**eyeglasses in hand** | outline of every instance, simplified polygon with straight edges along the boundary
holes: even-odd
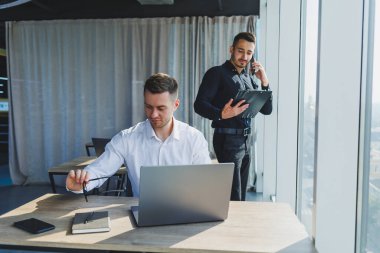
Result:
[[[86,202],[88,202],[88,195],[90,195],[88,189],[87,191],[87,186],[88,182],[103,179],[109,179],[112,177],[98,177],[100,178],[95,178],[91,179],[86,182],[83,182],[83,192]],[[98,195],[104,194],[111,193],[111,192],[118,193],[117,196],[120,196],[121,193],[125,192],[125,189],[120,189],[116,190],[110,190],[102,191],[98,190]]]

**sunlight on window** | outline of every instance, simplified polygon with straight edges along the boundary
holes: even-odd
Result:
[[[310,235],[312,235],[313,222],[314,190],[314,164],[315,140],[316,92],[317,70],[317,56],[318,34],[318,1],[305,1],[306,5],[306,12],[304,30],[304,62],[305,62],[303,71],[304,75],[303,86],[304,91],[303,98],[303,104],[300,127],[302,133],[301,137],[302,141],[300,149],[300,155],[299,159],[301,180],[299,186],[299,204],[298,208],[299,212],[299,216],[302,222],[305,226]]]
[[[374,36],[373,67],[372,92],[372,109],[371,130],[370,153],[368,197],[367,229],[367,240],[365,243],[365,252],[370,253],[380,253],[380,172],[380,74],[378,70],[380,69],[380,17],[379,19],[380,11],[380,2],[377,1],[376,5],[375,16]]]

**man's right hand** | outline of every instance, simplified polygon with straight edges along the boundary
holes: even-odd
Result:
[[[66,188],[72,191],[81,191],[83,188],[83,182],[88,182],[90,178],[90,174],[86,171],[82,170],[77,169],[79,170],[70,170],[66,179]]]
[[[246,104],[242,105],[245,101],[246,100],[242,100],[238,102],[235,106],[231,106],[233,99],[230,99],[225,105],[222,110],[221,114],[221,118],[224,119],[226,119],[234,117],[240,114],[244,111],[249,107],[249,104]]]

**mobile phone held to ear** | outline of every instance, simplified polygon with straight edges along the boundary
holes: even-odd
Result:
[[[28,232],[33,234],[37,234],[42,233],[47,231],[52,230],[56,227],[55,226],[51,224],[35,218],[30,218],[28,219],[23,220],[19,221],[13,223],[14,226]]]
[[[250,71],[252,75],[254,75],[256,71],[256,69],[252,67],[252,63],[254,63],[256,61],[254,57],[252,56],[251,60],[250,61],[250,65],[249,63],[250,67]]]

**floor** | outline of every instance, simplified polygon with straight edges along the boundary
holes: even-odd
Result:
[[[44,185],[22,186],[17,186],[13,185],[10,176],[8,163],[4,163],[4,159],[1,158],[4,155],[0,155],[0,160],[3,164],[0,164],[0,204],[0,215],[1,215],[22,205],[34,199],[47,193],[51,193],[51,188],[49,184]],[[262,195],[259,193],[248,191],[247,194],[247,201],[262,201]],[[0,253],[22,253],[33,252],[31,251],[26,251],[6,250],[0,249]],[[67,194],[66,188],[62,187],[57,187],[57,192]]]

